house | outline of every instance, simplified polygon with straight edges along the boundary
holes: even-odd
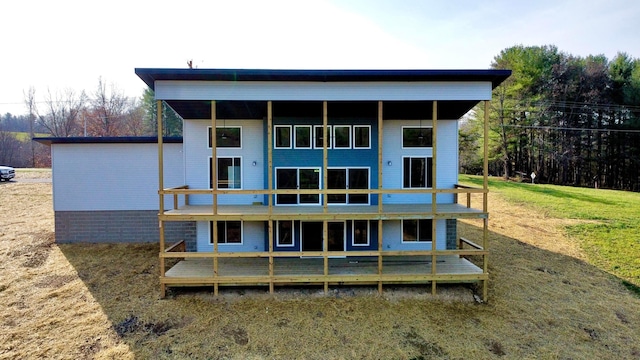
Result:
[[[162,297],[168,286],[212,285],[216,294],[220,286],[265,285],[272,293],[276,286],[294,284],[329,286],[344,284],[373,284],[382,292],[384,284],[410,283],[429,284],[435,294],[437,282],[479,282],[487,298],[488,260],[487,161],[484,188],[476,189],[458,185],[458,120],[481,101],[490,101],[492,90],[510,75],[509,70],[271,70],[161,69],[138,68],[134,71],[155,93],[157,103],[166,102],[184,119],[182,141],[161,138],[115,140],[46,139],[52,145],[57,242],[59,231],[73,234],[80,227],[136,239],[136,223],[154,224],[154,230],[144,226],[139,237],[146,240],[157,234],[160,244],[160,280]],[[84,166],[92,169],[92,195],[72,189],[60,190],[57,183],[74,183],[61,170],[74,172],[67,158],[85,158],[90,153],[96,156]],[[477,221],[483,235],[479,240],[458,237],[458,219]],[[88,196],[102,196],[109,207],[81,203]],[[87,211],[94,217],[77,225],[71,223]],[[478,208],[471,207],[471,193],[483,198]],[[109,216],[138,220],[109,222]],[[117,188],[126,193],[115,196],[106,191]],[[162,120],[162,106],[158,106],[157,118]],[[65,192],[64,199],[56,196],[57,191]],[[69,196],[78,203],[68,206]],[[489,122],[485,116],[485,139]],[[134,175],[123,174],[123,166]],[[141,183],[145,189],[131,189]],[[155,207],[148,201],[155,196]],[[457,202],[461,194],[467,201]]]

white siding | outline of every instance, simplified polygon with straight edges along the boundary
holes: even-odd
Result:
[[[402,189],[403,176],[402,169],[403,156],[423,156],[430,157],[434,154],[431,148],[424,148],[402,149],[402,126],[420,126],[420,122],[416,120],[388,120],[383,123],[383,188],[394,189]],[[440,120],[437,124],[437,175],[436,184],[438,188],[451,188],[458,182],[458,126],[456,120]],[[431,194],[388,194],[383,197],[383,203],[393,204],[412,203],[431,203]],[[451,203],[453,199],[453,194],[438,194],[437,199],[439,203]],[[433,121],[422,121],[422,126],[431,126]],[[391,165],[387,164],[391,160]]]
[[[243,244],[219,244],[219,252],[241,252],[262,251],[266,251],[265,246],[265,227],[263,222],[251,222],[245,221],[243,224]],[[213,245],[209,243],[210,241],[210,229],[209,222],[204,221],[200,221],[196,223],[197,231],[197,252],[213,252]]]
[[[217,148],[217,157],[230,156],[242,157],[241,167],[242,189],[264,189],[263,181],[265,164],[263,158],[263,131],[262,120],[219,120],[217,125],[234,126],[242,126],[241,148]],[[208,129],[211,125],[211,121],[193,120],[184,121],[183,136],[185,155],[186,183],[190,188],[203,189],[209,188],[209,160],[212,154],[211,148],[208,147]],[[264,200],[262,195],[219,195],[218,204],[250,204]],[[212,196],[207,195],[191,195],[190,204],[212,204]],[[257,166],[252,166],[255,160]]]
[[[408,243],[402,243],[401,221],[383,221],[383,245],[384,243],[383,251],[412,250],[431,250],[432,242]],[[436,250],[446,250],[446,220],[436,220]]]
[[[490,100],[492,85],[490,81],[482,82],[371,82],[270,82],[248,81],[237,82],[223,81],[180,81],[158,80],[155,83],[155,99],[168,100],[272,100],[339,101],[343,100],[358,101],[399,100],[403,101],[418,100]]]
[[[109,210],[159,210],[158,185],[158,161],[157,144],[126,143],[122,144],[99,144],[52,144],[53,189],[54,211]],[[184,183],[182,144],[164,144],[164,161],[165,187],[178,186]],[[165,201],[169,208],[173,205],[168,196]]]

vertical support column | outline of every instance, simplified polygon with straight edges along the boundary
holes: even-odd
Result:
[[[164,191],[163,150],[163,133],[162,110],[162,100],[157,100],[156,104],[157,108],[157,124],[158,158],[158,181],[159,187],[158,191],[159,195],[159,238],[160,260],[159,268],[161,281],[161,298],[166,297],[166,284],[162,281],[165,276],[165,260],[162,254],[165,250],[165,233],[164,224],[162,217],[164,214]]]
[[[328,254],[328,222],[326,218],[323,221],[323,250],[324,272],[323,270],[324,278],[324,293],[328,295],[329,288],[328,277],[329,273]]]
[[[323,101],[322,108],[323,106],[323,165],[322,169],[323,181],[322,191],[323,205],[323,210],[324,214],[328,214],[328,196],[327,192],[328,186],[328,150],[327,146],[328,142],[327,138],[328,112],[328,105],[327,101]],[[324,284],[324,293],[327,294],[329,290],[327,278],[329,274],[328,243],[328,222],[325,217],[323,220],[323,233],[322,237],[323,241],[323,253],[324,271],[323,271],[325,279]]]
[[[483,157],[484,158],[483,165],[483,212],[487,214],[483,222],[483,248],[486,252],[488,249],[488,229],[489,225],[488,212],[488,150],[489,128],[489,100],[484,100],[484,139],[483,146],[484,144]],[[487,302],[488,294],[488,280],[483,280],[483,300]],[[483,273],[488,275],[488,255],[483,255]]]
[[[270,277],[269,290],[270,294],[274,294],[274,259],[273,255],[274,245],[274,240],[273,236],[274,232],[274,222],[272,218],[273,206],[273,160],[272,156],[273,142],[273,134],[272,101],[268,101],[267,104],[267,172],[268,170],[267,179],[267,193],[268,201],[267,199],[269,217],[268,218],[268,232],[269,230],[268,239],[269,243],[268,247],[269,251],[269,279]]]
[[[380,278],[378,281],[378,291],[380,295],[383,291],[382,272],[383,274],[383,258],[382,254],[383,248],[383,232],[382,234],[383,225],[381,217],[383,212],[383,195],[382,191],[383,187],[383,133],[383,101],[378,101],[378,175],[378,216],[377,214],[378,222],[378,274]]]
[[[437,258],[436,253],[437,233],[436,228],[437,222],[436,218],[437,208],[437,148],[437,122],[438,118],[437,105],[437,101],[433,101],[432,110],[432,170],[431,168],[432,176],[432,230],[432,263],[431,274],[435,277],[437,270]],[[432,279],[432,295],[436,295],[436,281]]]
[[[211,136],[212,140],[212,159],[211,163],[212,181],[211,187],[212,197],[212,211],[214,215],[212,219],[213,225],[213,249],[214,255],[213,260],[214,282],[214,295],[217,296],[219,288],[218,279],[218,272],[219,260],[217,256],[218,252],[218,236],[217,205],[217,149],[216,108],[216,100],[211,100],[211,112],[212,132]]]

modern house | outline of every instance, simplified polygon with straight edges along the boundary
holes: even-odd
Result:
[[[458,120],[480,101],[490,100],[493,89],[511,74],[503,70],[459,71],[455,70],[377,71],[162,69],[136,69],[136,73],[155,93],[157,101],[166,101],[183,119],[184,185],[169,188],[164,185],[165,174],[174,170],[165,167],[162,137],[158,138],[159,177],[160,277],[163,295],[166,286],[212,284],[216,293],[221,285],[267,284],[272,292],[277,284],[322,284],[326,291],[331,284],[377,284],[381,292],[384,283],[430,283],[434,292],[438,281],[482,281],[486,298],[487,266],[487,188],[476,190],[458,187]],[[188,252],[182,242],[168,245],[163,232],[167,223],[196,222],[196,248]],[[478,241],[460,240],[455,229],[459,218],[483,218],[484,238]],[[457,194],[477,191],[485,195],[481,210],[457,204]],[[481,257],[479,265],[466,259],[467,254]],[[172,195],[175,201],[166,205],[164,195]]]
[[[92,235],[148,241],[157,235],[160,243],[160,280],[162,297],[168,286],[212,285],[216,294],[220,286],[267,286],[272,293],[276,286],[296,284],[329,286],[345,284],[375,284],[381,292],[385,284],[430,284],[434,294],[438,282],[477,282],[482,284],[483,298],[487,297],[488,266],[487,149],[485,145],[484,187],[476,189],[458,185],[458,130],[460,118],[483,100],[486,108],[493,90],[512,73],[507,70],[271,70],[161,69],[138,68],[134,71],[154,92],[159,105],[164,101],[184,119],[182,140],[161,138],[40,139],[52,146],[57,241],[91,241]],[[457,223],[461,218],[479,223],[481,239],[460,238]],[[74,177],[64,171],[89,175],[98,185],[60,189]],[[95,156],[78,170],[70,159]],[[162,106],[158,106],[158,134],[162,134]],[[483,200],[471,207],[472,193]],[[488,134],[488,118],[484,115],[485,140]],[[87,196],[101,199],[86,203]]]

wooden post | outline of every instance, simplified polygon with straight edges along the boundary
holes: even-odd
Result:
[[[489,101],[485,99],[484,106],[484,152],[483,175],[483,210],[487,215],[483,222],[483,249],[488,251],[488,229],[489,225],[488,214],[488,151],[489,129]],[[483,280],[483,300],[487,302],[488,294],[488,280]],[[488,275],[488,255],[483,255],[483,273]]]
[[[272,294],[274,293],[274,265],[273,250],[274,240],[273,235],[274,231],[273,224],[273,220],[269,218],[268,223],[268,235],[269,247],[268,245],[269,257],[268,259],[269,263],[269,280],[270,278],[269,287],[269,293]]]
[[[328,196],[327,192],[328,186],[328,152],[327,143],[328,145],[327,136],[328,114],[328,105],[327,101],[323,101],[323,165],[322,169],[323,179],[323,184],[322,188],[323,190],[322,194],[323,200],[323,211],[326,215],[328,212]]]
[[[437,109],[437,101],[433,101],[432,112],[432,190],[432,242],[432,259],[431,272],[434,277],[437,272],[437,256],[435,255],[437,238],[436,237],[437,233],[436,229],[437,221],[435,216],[437,211],[437,196],[436,192],[437,188],[437,121],[438,114]],[[436,281],[432,280],[432,295],[436,295]]]
[[[216,124],[217,120],[216,111],[216,100],[211,100],[211,113],[212,131],[211,135],[212,141],[212,155],[211,168],[212,178],[211,182],[212,204],[213,220],[212,218],[213,238],[213,250],[214,254],[218,254],[218,232],[217,209],[217,181],[218,177],[217,166],[217,133]],[[214,282],[214,296],[218,295],[218,276],[219,268],[218,270],[219,261],[218,257],[214,255],[213,260]]]
[[[329,284],[327,279],[329,274],[328,253],[328,222],[325,218],[323,221],[323,249],[324,271],[324,294],[328,294],[329,289],[328,284]]]
[[[267,150],[268,161],[267,159],[268,169],[268,208],[269,220],[273,212],[273,159],[272,155],[273,143],[273,128],[272,101],[267,101]]]
[[[378,282],[378,291],[381,295],[383,291],[382,275],[383,271],[383,255],[382,257],[383,245],[382,222],[381,218],[383,211],[383,193],[380,191],[377,196],[378,202],[378,274],[381,278]],[[378,101],[378,168],[378,191],[383,189],[383,101]]]
[[[157,100],[156,104],[157,108],[158,152],[158,172],[159,194],[159,213],[160,215],[164,214],[164,196],[163,191],[164,187],[163,164],[163,133],[162,110],[162,100]],[[165,239],[164,224],[163,220],[159,219],[159,237],[160,261],[159,268],[161,280],[165,277],[165,261],[161,254],[165,251]],[[166,284],[161,282],[161,298],[166,297]]]

